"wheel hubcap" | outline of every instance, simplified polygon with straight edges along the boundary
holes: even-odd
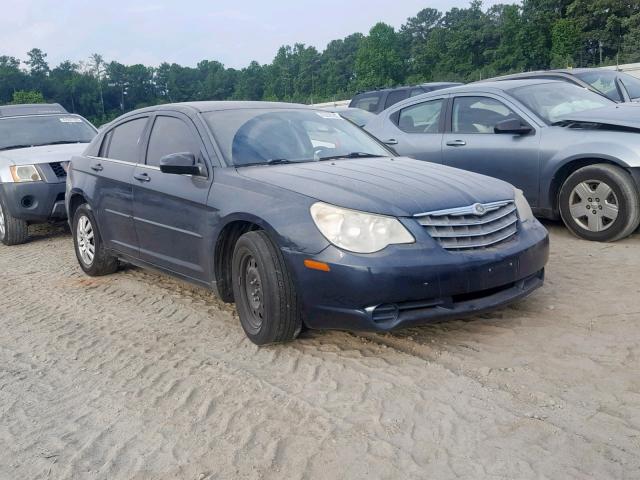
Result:
[[[6,229],[4,212],[3,211],[1,203],[0,206],[0,239],[4,239]]]
[[[246,294],[247,303],[252,314],[248,320],[254,330],[259,330],[262,324],[264,313],[264,308],[262,284],[261,277],[257,262],[253,256],[249,256],[246,260],[245,266],[244,285],[244,290]]]
[[[571,215],[574,221],[581,227],[592,232],[601,232],[606,230],[612,226],[617,218],[619,213],[619,205],[617,197],[615,193],[609,185],[601,181],[593,180],[588,180],[577,185],[572,191],[569,200],[569,207]]]
[[[95,240],[93,228],[89,218],[83,215],[78,222],[76,236],[77,234],[77,249],[84,264],[89,266],[92,264],[95,257]]]

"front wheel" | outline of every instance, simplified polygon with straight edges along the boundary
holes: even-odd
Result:
[[[107,253],[104,247],[95,218],[91,209],[87,204],[83,204],[76,210],[73,220],[73,236],[76,256],[82,269],[87,275],[94,276],[101,276],[113,273],[118,270],[118,262],[117,258]]]
[[[576,171],[567,179],[562,187],[559,198],[560,213],[565,224],[576,236],[593,241],[610,242],[625,238],[638,228],[640,221],[640,200],[637,187],[629,174],[619,167],[606,164],[600,164],[584,167]]]
[[[0,240],[4,245],[11,246],[25,243],[28,239],[28,226],[26,221],[13,217],[6,208],[1,198],[0,199]]]
[[[235,246],[232,263],[233,289],[235,301],[241,324],[247,336],[254,344],[261,345],[290,341],[296,338],[300,332],[302,323],[295,286],[280,251],[273,243],[264,231],[252,231],[241,236]]]

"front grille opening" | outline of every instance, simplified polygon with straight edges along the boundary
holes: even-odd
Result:
[[[59,178],[66,178],[67,174],[63,166],[58,162],[54,162],[49,164],[53,171],[55,175]]]
[[[509,289],[515,287],[515,282],[503,285],[489,289],[478,291],[455,295],[452,298],[453,303],[463,302],[485,298]]]
[[[486,207],[483,214],[469,213],[470,207],[424,215],[418,218],[418,222],[426,229],[427,233],[443,247],[448,250],[462,250],[487,248],[507,240],[517,233],[518,218],[516,206],[513,201],[506,201]]]

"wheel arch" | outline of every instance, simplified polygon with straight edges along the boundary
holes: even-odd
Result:
[[[70,224],[73,222],[73,218],[76,211],[80,205],[85,203],[89,204],[88,200],[84,192],[78,191],[72,191],[67,202],[67,210],[68,220]]]
[[[554,216],[559,217],[559,198],[561,189],[566,180],[576,171],[587,166],[601,164],[606,164],[618,167],[631,174],[630,167],[620,160],[613,157],[607,157],[603,155],[597,157],[593,156],[579,157],[567,160],[556,169],[551,179],[549,187],[549,196],[548,200],[553,212]]]

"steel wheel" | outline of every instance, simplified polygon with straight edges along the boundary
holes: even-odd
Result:
[[[264,298],[263,293],[262,280],[257,262],[254,257],[249,255],[244,260],[244,274],[241,279],[242,285],[242,290],[244,291],[247,304],[251,313],[246,320],[253,331],[259,332],[263,322],[264,316]]]
[[[619,214],[619,204],[617,196],[611,187],[603,181],[595,180],[587,180],[576,185],[571,192],[569,199],[569,210],[574,221],[581,227],[592,232],[601,232],[606,230],[613,225]]]
[[[79,218],[76,231],[78,251],[83,262],[88,266],[92,266],[95,256],[96,249],[95,244],[94,230],[90,220],[85,214]]]
[[[0,205],[0,240],[4,239],[4,238],[6,234],[6,226],[4,213],[1,203]]]

